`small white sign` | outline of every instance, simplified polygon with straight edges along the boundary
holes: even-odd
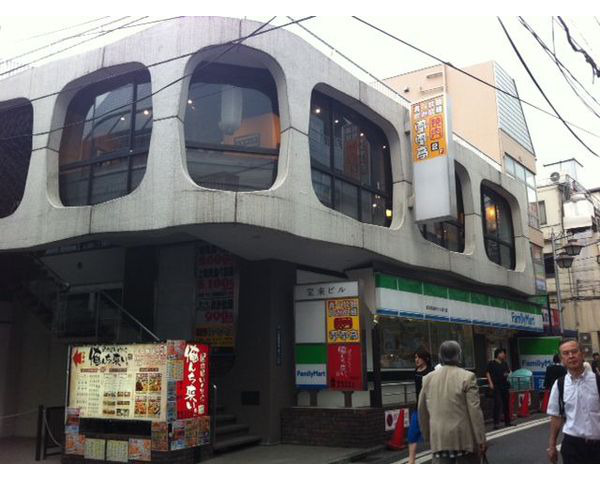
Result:
[[[400,408],[395,410],[390,410],[385,412],[385,431],[391,431],[395,430],[400,412]],[[404,413],[404,427],[408,428],[410,424],[409,411],[408,407],[403,409]]]
[[[315,300],[354,297],[358,297],[358,282],[338,282],[334,283],[325,283],[301,285],[297,285],[295,288],[295,301],[311,300]]]
[[[326,364],[300,364],[296,366],[296,386],[299,388],[326,388],[327,386]]]

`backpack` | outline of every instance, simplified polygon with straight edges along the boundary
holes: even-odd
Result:
[[[560,416],[564,418],[565,416],[564,390],[565,376],[562,376],[557,379],[557,383],[559,394],[559,410]],[[600,375],[596,374],[595,374],[597,389],[600,402]]]

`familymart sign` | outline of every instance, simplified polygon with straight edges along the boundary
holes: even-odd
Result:
[[[380,274],[375,274],[377,314],[444,322],[460,323],[537,332],[543,332],[543,320],[541,306],[483,294],[445,287],[425,282]]]

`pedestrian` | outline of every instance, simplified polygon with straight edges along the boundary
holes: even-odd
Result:
[[[560,363],[560,357],[557,353],[553,357],[553,364],[549,365],[546,370],[544,381],[544,390],[550,390],[554,384],[555,381],[560,377],[564,377],[567,372],[566,368]]]
[[[551,417],[551,427],[549,439],[548,458],[553,463],[558,463],[557,438],[562,427],[563,437],[561,449],[561,454],[564,464],[593,464],[600,463],[600,377],[584,367],[584,356],[578,341],[571,339],[561,341],[559,349],[562,362],[567,368],[567,374],[555,382],[552,388],[547,412]]]
[[[433,371],[431,364],[431,354],[422,348],[415,353],[415,379],[416,401],[417,405],[422,386],[423,378],[428,374]],[[414,464],[416,459],[417,443],[424,441],[419,427],[418,412],[416,409],[411,416],[408,434],[409,464]]]
[[[494,352],[494,360],[489,362],[486,373],[489,387],[493,394],[494,400],[493,415],[494,429],[498,429],[500,425],[500,408],[502,407],[504,416],[504,420],[506,427],[514,426],[511,422],[509,403],[509,395],[510,385],[508,378],[511,371],[506,361],[506,350],[503,348],[497,348]]]
[[[483,413],[480,406],[479,393],[475,374],[459,367],[462,353],[460,345],[455,341],[449,340],[441,344],[439,354],[442,367],[424,377],[418,404],[419,424],[424,440],[429,441],[432,454],[432,464],[456,464],[479,463],[481,456],[485,454],[486,447]]]
[[[597,353],[593,353],[593,357],[592,355],[593,361],[591,362],[592,372],[596,374],[600,374],[600,354],[596,352]]]

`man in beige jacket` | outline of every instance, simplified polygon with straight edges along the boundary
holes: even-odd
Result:
[[[445,341],[440,347],[439,355],[442,367],[424,377],[418,407],[420,427],[425,440],[429,441],[433,455],[432,463],[479,463],[481,455],[485,454],[486,446],[483,414],[480,406],[479,393],[475,374],[459,367],[462,352],[459,344],[454,341]]]

